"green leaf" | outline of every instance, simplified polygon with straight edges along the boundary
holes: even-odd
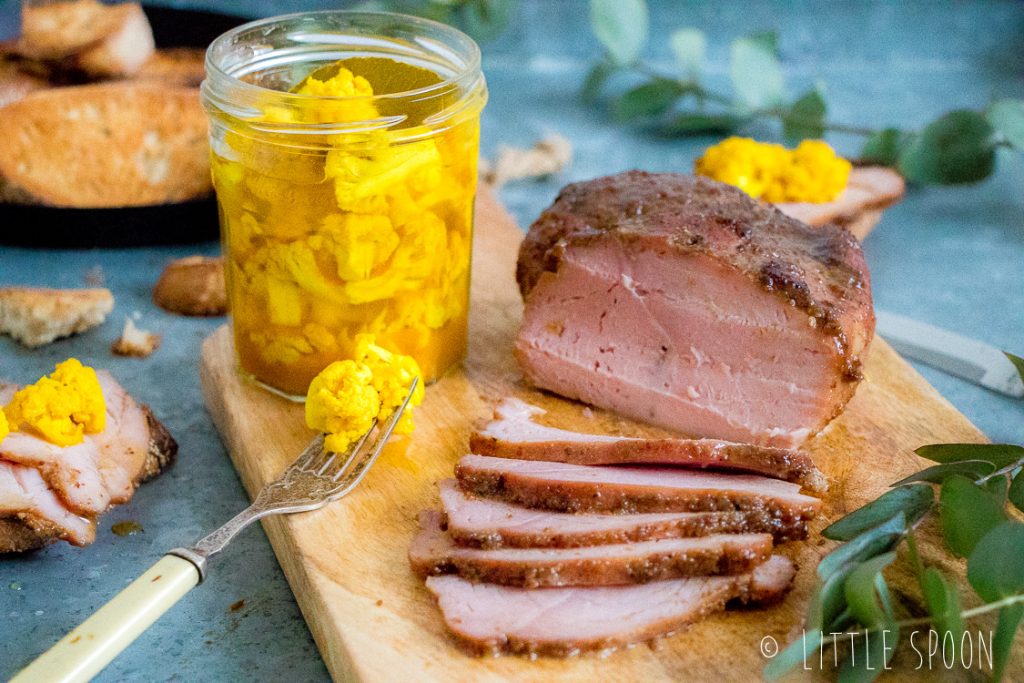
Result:
[[[881,572],[896,559],[895,552],[890,552],[872,558],[857,566],[845,581],[844,590],[848,605],[857,622],[866,629],[875,629],[865,636],[867,640],[864,645],[857,644],[857,651],[866,655],[847,660],[840,669],[839,680],[846,682],[872,681],[892,658],[899,635],[899,630],[894,618],[888,587]]]
[[[1024,358],[1015,355],[1007,352],[1004,353],[1015,367],[1022,381],[1024,381]]]
[[[670,36],[669,44],[682,77],[693,81],[697,80],[704,66],[707,40],[703,32],[695,28],[685,28],[674,31]]]
[[[924,183],[955,184],[976,182],[987,177],[993,172],[995,163],[995,137],[992,127],[981,114],[968,110],[958,110],[946,114],[927,126],[922,132],[914,137],[899,155],[898,168],[908,180]]]
[[[905,513],[901,511],[885,522],[859,535],[852,540],[839,546],[823,558],[819,563],[817,573],[822,580],[826,580],[835,572],[848,563],[857,563],[890,550],[901,538],[907,527],[907,519]]]
[[[749,33],[746,38],[758,44],[774,56],[778,56],[778,33],[770,30],[763,30]]]
[[[1024,524],[1013,521],[1006,521],[994,527],[978,541],[969,557],[967,576],[970,583],[980,597],[987,602],[993,602],[1020,593],[1024,592]]]
[[[973,480],[993,472],[996,468],[991,462],[980,460],[965,460],[951,462],[930,467],[910,475],[894,484],[896,486],[917,482],[941,483],[948,477],[954,474],[961,474]]]
[[[875,133],[866,140],[860,155],[860,160],[866,163],[878,164],[888,166],[894,166],[902,149],[910,139],[910,135],[896,128],[887,128]]]
[[[464,3],[458,12],[458,25],[467,33],[480,43],[488,42],[498,37],[510,23],[515,14],[517,6],[515,0],[472,0]]]
[[[626,92],[615,101],[613,107],[614,114],[618,119],[623,121],[660,115],[668,111],[686,90],[681,83],[668,79],[656,79]]]
[[[944,534],[947,544],[954,554],[964,557],[971,555],[977,543],[992,529],[1006,520],[1004,505],[999,498],[963,476],[953,475],[942,484],[940,495],[940,517]]]
[[[673,117],[663,125],[662,130],[666,135],[696,135],[714,133],[723,133],[732,131],[744,122],[742,118],[727,114],[682,113]]]
[[[826,538],[839,541],[848,541],[860,534],[890,519],[900,511],[904,512],[909,526],[916,523],[934,504],[934,493],[932,487],[925,484],[917,484],[910,486],[899,486],[888,491],[880,497],[840,519],[822,531],[822,535]]]
[[[753,37],[744,37],[733,42],[731,48],[730,73],[733,86],[742,105],[751,111],[782,106],[785,94],[784,81],[781,68],[774,52],[767,47],[764,40]]]
[[[964,444],[945,444],[929,445],[918,448],[915,452],[922,457],[936,462],[945,463],[968,460],[983,460],[991,463],[997,468],[1002,468],[1024,459],[1024,447],[1010,444],[978,444],[966,443]]]
[[[854,569],[846,579],[844,587],[844,592],[847,603],[858,622],[866,628],[874,628],[884,623],[891,618],[891,607],[888,611],[879,601],[880,594],[876,589],[876,578],[882,570],[893,562],[896,556],[894,552],[888,552],[865,561]]]
[[[592,103],[597,100],[603,87],[611,75],[618,71],[619,67],[613,63],[607,60],[596,62],[588,73],[580,92],[581,99],[585,102]]]
[[[1024,511],[1024,471],[1017,474],[1013,479],[1009,489],[1007,497],[1012,504],[1019,510]]]
[[[1005,504],[1007,500],[1008,488],[1010,482],[1006,475],[997,475],[981,484],[983,487],[997,498],[1001,504]]]
[[[804,139],[814,139],[821,138],[825,131],[825,117],[827,109],[824,99],[819,90],[816,88],[809,91],[796,100],[785,114],[783,118],[783,134],[790,142],[798,142]]]
[[[946,632],[951,633],[954,643],[960,643],[964,629],[964,623],[961,614],[961,603],[959,594],[954,583],[946,578],[939,570],[933,567],[927,567],[921,578],[921,587],[933,625],[941,643]]]
[[[763,669],[763,676],[765,680],[774,681],[781,678],[802,662],[815,653],[821,646],[823,632],[819,629],[804,631],[802,637],[793,642],[772,659]]]
[[[637,60],[647,41],[649,20],[646,2],[642,0],[591,0],[591,23],[594,34],[605,48],[608,54],[616,64],[624,66],[632,64]]]
[[[1024,614],[1024,604],[1018,603],[1001,608],[996,628],[992,641],[993,649],[993,663],[992,680],[997,682],[1002,680],[1009,658],[1014,646],[1016,633]]]
[[[865,644],[863,636],[856,638],[855,654],[841,663],[837,679],[838,683],[869,683],[877,679],[885,670],[885,666],[893,657],[899,633],[899,627],[896,622],[891,620],[880,626],[881,630],[869,633]]]
[[[1024,151],[1024,99],[1003,99],[992,104],[986,114],[987,121],[1017,150]]]

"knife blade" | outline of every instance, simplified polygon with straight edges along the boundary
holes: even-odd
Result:
[[[901,354],[994,391],[1016,398],[1024,398],[1024,383],[1012,362],[997,348],[981,341],[888,311],[876,310],[876,331],[883,337]]]

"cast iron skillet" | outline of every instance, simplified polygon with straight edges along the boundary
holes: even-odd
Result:
[[[178,244],[214,240],[218,235],[218,220],[216,202],[212,197],[175,204],[136,207],[88,209],[0,204],[0,244],[21,246],[63,248],[124,247],[164,244]],[[242,17],[210,12],[146,6],[145,11],[151,24],[157,47],[206,47],[219,35],[247,21]]]

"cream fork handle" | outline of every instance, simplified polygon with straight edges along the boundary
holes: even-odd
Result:
[[[9,683],[73,683],[89,681],[151,625],[200,582],[199,570],[192,562],[173,555],[166,555],[91,616],[13,678]]]

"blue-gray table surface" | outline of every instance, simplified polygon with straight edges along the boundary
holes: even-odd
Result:
[[[111,370],[137,398],[150,404],[182,445],[177,466],[140,489],[132,502],[103,516],[96,544],[82,550],[59,544],[25,556],[0,558],[0,680],[8,677],[97,608],[169,548],[194,540],[247,504],[247,499],[201,400],[197,364],[201,342],[221,321],[176,317],[162,312],[151,302],[151,288],[166,261],[193,253],[216,253],[219,246],[213,243],[181,247],[54,251],[0,247],[0,284],[76,287],[100,271],[116,298],[115,312],[102,328],[31,351],[0,337],[0,377],[29,382],[69,355]],[[648,55],[671,68],[665,39],[672,28],[695,25],[709,34],[709,77],[716,82],[725,80],[729,40],[756,29],[777,29],[791,95],[821,80],[836,121],[915,128],[947,109],[982,106],[995,96],[1024,96],[1024,2],[820,2],[651,2],[653,35]],[[1024,354],[1024,159],[1008,153],[1000,158],[997,176],[973,187],[912,189],[903,203],[887,211],[880,227],[865,243],[878,305]],[[575,144],[574,165],[557,179],[506,186],[501,195],[521,224],[527,225],[566,182],[633,168],[685,172],[711,139],[668,139],[613,123],[603,111],[581,104],[575,93],[598,48],[587,26],[587,6],[582,0],[526,1],[521,4],[511,29],[483,50],[491,98],[483,117],[483,152],[489,155],[499,143],[526,146],[550,131],[564,135]],[[261,528],[242,535],[214,568],[210,579],[156,624],[98,678],[103,681],[258,680],[316,681],[328,678],[326,670]],[[915,367],[993,440],[1024,443],[1024,405],[922,366]],[[163,334],[164,344],[149,360],[117,359],[107,349],[127,314],[141,313],[140,325]],[[257,16],[324,7],[327,3],[275,0],[161,2]],[[0,38],[11,36],[17,21],[17,1],[0,2]],[[145,532],[119,538],[110,529],[119,520],[139,521]],[[842,152],[856,153],[855,139],[831,138]],[[769,136],[773,130],[754,128],[752,135]]]

